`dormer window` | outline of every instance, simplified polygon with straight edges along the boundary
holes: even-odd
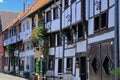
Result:
[[[51,11],[48,11],[46,15],[47,15],[47,19],[46,17],[47,20],[45,21],[50,22],[51,20]]]

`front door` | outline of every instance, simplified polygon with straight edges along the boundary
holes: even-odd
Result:
[[[81,80],[86,80],[86,57],[81,57],[80,60],[81,66],[80,70]]]
[[[103,42],[105,43],[93,44],[95,45],[90,45],[89,57],[90,61],[88,62],[90,62],[89,66],[90,64],[89,68],[90,80],[113,80],[113,77],[110,75],[109,70],[110,68],[113,69],[113,64],[114,60],[113,62],[114,57],[113,50],[113,44],[110,43],[112,42]]]

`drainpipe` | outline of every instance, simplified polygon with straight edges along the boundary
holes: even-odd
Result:
[[[114,44],[114,61],[115,69],[116,71],[119,66],[119,5],[118,7],[119,3],[119,0],[115,0],[115,15],[113,16],[115,16],[114,20],[115,24],[115,28],[114,26],[115,31]],[[114,79],[117,80],[118,80],[118,77],[116,73],[115,74]]]

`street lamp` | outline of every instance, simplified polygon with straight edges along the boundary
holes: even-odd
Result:
[[[41,48],[42,47],[44,46],[44,42],[43,38],[40,38],[39,41],[39,45],[40,57],[40,80],[42,80],[42,71],[43,65],[42,67],[43,57],[44,57],[42,53]]]

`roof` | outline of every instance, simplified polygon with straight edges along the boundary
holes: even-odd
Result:
[[[14,12],[2,11],[0,11],[0,15],[2,26],[2,31],[4,31],[7,27],[16,17],[18,13]]]
[[[24,18],[28,16],[36,11],[41,8],[48,3],[52,1],[50,0],[35,0],[33,4],[30,6],[32,6],[29,10],[23,17]]]
[[[14,19],[11,19],[11,23],[7,24],[7,27],[4,28],[3,31],[8,28],[15,24],[18,20],[21,20],[33,13],[44,6],[45,5],[51,1],[52,0],[35,0],[31,6],[30,6],[25,10],[21,12],[16,16],[14,16]]]

